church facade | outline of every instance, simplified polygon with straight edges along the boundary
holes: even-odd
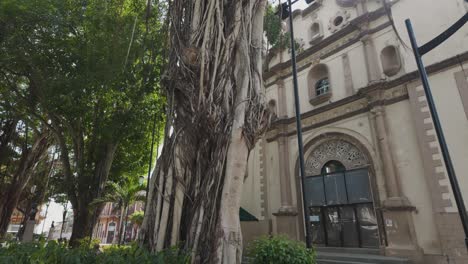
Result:
[[[297,60],[305,165],[305,205],[302,201],[301,181],[299,172],[293,86],[289,49],[270,50],[267,56],[264,77],[265,93],[269,107],[276,115],[271,127],[250,154],[248,171],[243,190],[242,207],[259,220],[241,222],[244,241],[249,241],[259,236],[269,234],[283,234],[295,239],[305,241],[305,224],[310,226],[312,243],[317,247],[372,248],[387,256],[402,256],[417,263],[468,263],[468,259],[463,230],[434,129],[433,122],[417,70],[404,22],[410,17],[420,46],[445,30],[468,11],[468,6],[465,0],[436,1],[416,0],[379,1],[375,0],[314,0],[306,9],[294,11],[292,15],[296,39],[301,47]],[[438,48],[424,56],[431,86],[457,176],[466,204],[468,199],[468,26],[465,26]],[[304,217],[304,205],[308,214]]]

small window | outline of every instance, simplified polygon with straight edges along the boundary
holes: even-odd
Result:
[[[314,66],[311,70],[308,75],[309,102],[313,105],[316,106],[326,102],[331,98],[332,89],[329,74],[328,67],[324,64],[319,64]]]
[[[320,96],[328,93],[329,91],[329,87],[330,87],[329,83],[329,79],[328,78],[324,78],[317,81],[317,83],[315,85],[316,96]]]
[[[314,39],[320,36],[320,27],[319,23],[313,23],[313,25],[311,27],[311,31],[312,39]]]

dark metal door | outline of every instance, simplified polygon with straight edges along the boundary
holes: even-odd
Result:
[[[342,172],[337,172],[306,178],[306,200],[309,204],[309,215],[308,217],[311,231],[312,240],[314,244],[323,245],[334,247],[379,247],[379,241],[377,219],[375,213],[371,196],[367,169],[361,169]]]

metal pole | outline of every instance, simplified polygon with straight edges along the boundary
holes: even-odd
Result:
[[[462,195],[449,152],[438,114],[435,105],[428,80],[427,73],[423,63],[415,37],[411,22],[408,18],[405,21],[415,58],[426,96],[429,108],[432,116],[435,129],[447,171],[458,209],[465,234],[465,244],[468,249],[468,218],[466,209]]]
[[[295,102],[296,126],[299,154],[299,158],[300,172],[302,192],[302,196],[304,219],[306,234],[305,236],[307,248],[311,248],[310,233],[310,227],[308,221],[308,217],[307,206],[305,198],[305,172],[303,144],[301,119],[300,114],[301,114],[300,107],[297,74],[296,56],[295,49],[295,45],[293,25],[292,12],[292,5],[291,0],[288,0],[289,12],[290,35],[291,41],[291,59],[293,75],[294,98]]]

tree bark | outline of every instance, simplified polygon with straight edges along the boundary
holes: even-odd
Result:
[[[117,147],[117,144],[106,144],[102,149],[101,159],[96,162],[94,173],[88,178],[80,177],[81,181],[76,182],[76,180],[72,180],[73,187],[68,190],[68,196],[71,197],[71,202],[74,214],[74,220],[71,238],[69,243],[71,247],[75,247],[79,245],[79,240],[83,239],[83,238],[92,236],[92,231],[94,228],[95,220],[100,210],[99,208],[94,211],[90,211],[89,204],[101,196],[101,192],[104,188],[104,184],[107,180]],[[79,191],[79,196],[75,193]]]
[[[85,199],[81,199],[77,204],[73,205],[73,223],[72,232],[69,243],[70,247],[75,247],[79,246],[80,240],[91,236],[92,234],[90,227],[92,219],[92,213],[89,209],[89,202]]]
[[[169,100],[166,129],[173,128],[173,134],[165,139],[161,156],[150,182],[147,205],[139,241],[154,252],[178,243],[186,250],[192,250],[192,263],[240,263],[242,254],[242,240],[239,218],[239,210],[243,183],[246,173],[248,156],[257,139],[269,123],[269,114],[266,110],[262,86],[262,54],[263,18],[266,0],[238,0],[228,1],[206,0],[174,0],[170,7],[171,27],[171,51],[164,84]]]
[[[4,160],[8,157],[7,155],[8,145],[12,139],[15,133],[18,120],[16,119],[12,119],[10,120],[6,120],[1,128],[2,133],[0,135],[0,165],[3,164]],[[0,174],[0,178],[4,176]]]
[[[4,237],[7,231],[11,216],[15,208],[17,207],[21,194],[31,178],[32,173],[38,164],[46,155],[50,144],[48,131],[45,131],[36,138],[31,148],[27,149],[23,152],[15,174],[12,178],[11,183],[4,187],[4,192],[0,198],[0,238]]]

